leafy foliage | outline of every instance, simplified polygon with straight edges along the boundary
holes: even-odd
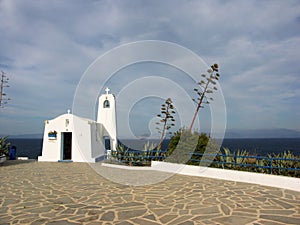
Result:
[[[228,148],[223,148],[223,150],[219,152],[214,161],[210,166],[219,168],[239,170],[252,172],[256,172],[280,175],[298,177],[300,177],[300,165],[299,156],[296,156],[289,151],[285,151],[279,154],[270,154],[266,157],[251,155],[248,151],[244,150],[238,150],[237,152],[231,153]]]
[[[0,156],[4,155],[7,156],[9,155],[9,150],[10,144],[11,143],[7,142],[7,138],[9,137],[5,136],[7,137],[1,137],[0,140]]]
[[[209,139],[206,134],[203,133],[201,134],[197,132],[192,132],[189,130],[185,128],[181,128],[181,129],[174,133],[170,140],[167,153],[168,157],[165,161],[180,163],[184,163],[193,164],[191,160],[196,158],[199,156],[193,155],[191,158],[191,153],[204,153],[206,147],[208,143]]]
[[[300,177],[300,171],[290,171],[282,169],[283,168],[300,168],[300,162],[296,160],[300,158],[294,155],[289,151],[284,151],[283,153],[277,154],[268,154],[268,157],[271,158],[277,158],[276,160],[272,160],[272,166],[276,168],[272,170],[272,174],[275,174],[289,176],[293,176]]]
[[[120,143],[117,145],[117,149],[114,151],[112,151],[111,157],[109,162],[112,163],[123,164],[133,166],[150,166],[152,160],[159,161],[163,160],[166,156],[165,152],[160,149],[156,149],[156,144],[148,142],[144,143],[143,150],[133,150]]]

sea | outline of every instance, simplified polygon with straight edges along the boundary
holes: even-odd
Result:
[[[238,150],[247,150],[251,154],[262,156],[266,156],[269,154],[277,154],[282,153],[285,151],[289,151],[296,156],[300,156],[300,138],[238,138],[224,139],[221,148],[228,148],[231,152],[235,152]],[[17,150],[17,157],[27,157],[30,159],[37,159],[42,153],[42,145],[43,139],[25,139],[18,138],[14,139],[7,139],[11,144],[11,146],[15,146]],[[148,140],[130,140],[121,140],[121,143],[124,144],[132,149],[141,150],[143,145]],[[165,140],[163,144],[163,149],[169,144],[169,140]]]

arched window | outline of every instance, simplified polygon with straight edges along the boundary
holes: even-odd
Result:
[[[107,100],[105,100],[103,104],[103,108],[110,108],[110,102]]]

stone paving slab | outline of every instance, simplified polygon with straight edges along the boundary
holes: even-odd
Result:
[[[102,177],[86,163],[52,163],[32,161],[8,161],[0,165],[0,224],[51,224],[55,225],[62,224],[115,224],[119,225],[132,224],[154,225],[159,224],[183,224],[187,225],[198,224],[258,224],[300,224],[300,192],[230,181],[190,176],[164,174],[168,179],[158,183],[141,186],[126,185],[113,182]],[[125,177],[128,171],[114,168],[105,168],[104,171],[120,178]],[[136,176],[139,180],[148,178],[151,171],[138,171],[138,174],[133,174],[129,176]],[[163,177],[164,173],[152,171],[151,177]]]

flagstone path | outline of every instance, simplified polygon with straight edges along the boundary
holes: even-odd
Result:
[[[182,225],[203,224],[224,224],[229,225],[240,224],[300,224],[300,192],[230,181],[180,175],[166,176],[170,178],[158,183],[141,186],[125,185],[113,182],[102,177],[86,163],[53,163],[30,161],[7,161],[0,165],[0,224],[31,224],[35,225],[42,224],[115,224],[120,225],[141,224],[145,225],[166,224]],[[131,171],[112,168],[106,168],[107,172],[121,177],[125,174],[131,173],[139,179],[149,179],[149,172],[151,177],[164,176],[162,172],[140,171]],[[142,173],[148,173],[145,177]]]

